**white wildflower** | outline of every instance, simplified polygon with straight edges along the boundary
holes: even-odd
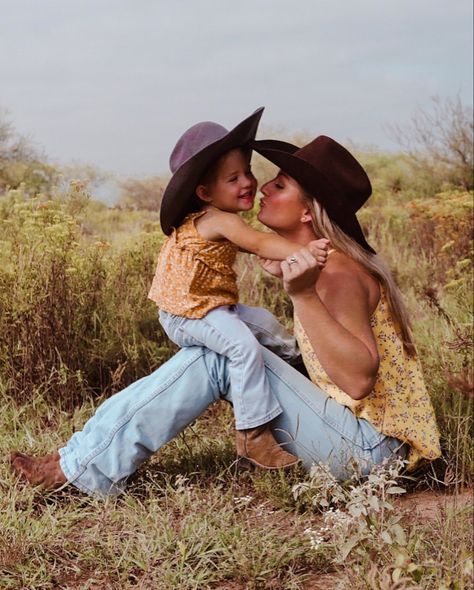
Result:
[[[234,497],[233,499],[234,503],[238,506],[246,506],[252,502],[253,498],[253,497],[249,495],[244,495],[246,496],[238,497]]]
[[[317,549],[326,542],[325,536],[321,534],[321,531],[317,531],[307,527],[304,531],[305,535],[307,535],[309,539],[311,549]]]

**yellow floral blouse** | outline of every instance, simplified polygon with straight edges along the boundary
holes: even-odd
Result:
[[[165,241],[160,251],[155,274],[148,296],[162,310],[172,314],[193,319],[203,318],[210,310],[223,305],[232,305],[238,303],[238,291],[235,272],[233,268],[238,248],[228,240],[216,241],[208,241],[201,237],[195,226],[195,220],[206,213],[202,211],[187,216],[183,222]]]
[[[381,298],[371,320],[371,325],[377,344],[380,360],[378,375],[373,391],[362,400],[354,400],[331,380],[320,363],[298,318],[295,315],[295,335],[298,341],[305,365],[312,381],[325,392],[340,403],[350,408],[356,416],[366,419],[379,431],[409,444],[411,448],[408,458],[408,469],[414,469],[421,458],[432,460],[440,456],[439,434],[432,405],[426,389],[419,362],[415,357],[410,357],[405,353],[401,340],[396,332],[384,291],[381,288]]]

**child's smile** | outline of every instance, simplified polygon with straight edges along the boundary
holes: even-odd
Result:
[[[253,207],[254,202],[255,198],[255,190],[246,190],[239,198],[244,204],[248,205],[249,209]]]

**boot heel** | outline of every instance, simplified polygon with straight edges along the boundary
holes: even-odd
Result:
[[[236,461],[236,465],[237,469],[242,470],[251,470],[255,469],[255,465],[245,457],[238,456]]]

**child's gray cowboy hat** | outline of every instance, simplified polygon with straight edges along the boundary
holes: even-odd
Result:
[[[218,123],[210,122],[201,122],[188,129],[178,141],[170,157],[170,168],[173,175],[164,192],[160,212],[160,221],[163,232],[169,236],[172,232],[173,228],[178,227],[189,212],[189,206],[199,181],[208,167],[218,158],[226,152],[241,146],[249,147],[250,142],[254,140],[258,126],[264,107],[261,107],[230,131]]]
[[[301,148],[286,142],[275,140],[254,141],[251,147],[294,179],[322,205],[330,218],[348,235],[361,245],[367,251],[375,255],[375,250],[368,244],[355,214],[368,199],[372,191],[371,183],[364,169],[349,151],[330,137],[322,135]]]

